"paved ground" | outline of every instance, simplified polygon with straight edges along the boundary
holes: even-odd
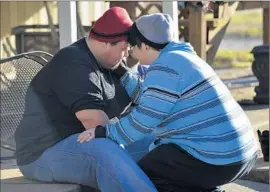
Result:
[[[269,190],[269,185],[267,184],[259,183],[250,181],[242,180],[238,180],[234,183],[230,184],[224,186],[223,189],[227,192],[268,192]]]

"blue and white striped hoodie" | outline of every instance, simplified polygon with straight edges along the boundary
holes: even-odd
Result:
[[[121,78],[121,82],[134,103],[139,104],[127,115],[114,124],[110,124],[106,126],[106,136],[121,144],[126,145],[141,139],[147,134],[154,132],[159,140],[150,145],[150,150],[162,144],[173,143],[179,146],[196,158],[207,163],[217,165],[224,165],[237,162],[244,162],[249,160],[254,156],[258,149],[255,137],[250,123],[242,109],[232,97],[227,88],[213,70],[207,63],[197,56],[192,47],[189,43],[179,42],[171,42],[162,50],[159,56],[151,65],[148,70],[144,81],[140,80],[137,76],[127,71]]]

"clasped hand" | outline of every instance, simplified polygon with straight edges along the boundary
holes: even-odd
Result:
[[[77,141],[80,143],[82,143],[86,141],[89,141],[95,138],[95,129],[97,128],[90,128],[86,130],[81,133],[78,137]]]

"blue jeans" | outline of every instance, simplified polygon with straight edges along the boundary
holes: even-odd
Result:
[[[24,176],[30,178],[45,182],[53,182],[74,183],[89,186],[98,189],[103,192],[117,192],[121,191],[126,192],[135,192],[142,191],[153,192],[157,190],[148,177],[139,167],[136,162],[148,152],[148,148],[150,144],[154,139],[153,135],[148,136],[144,139],[128,146],[124,149],[114,142],[109,139],[103,138],[95,139],[89,142],[79,143],[77,141],[78,133],[67,138],[48,149],[42,154],[40,158],[32,163],[25,165],[19,167]]]

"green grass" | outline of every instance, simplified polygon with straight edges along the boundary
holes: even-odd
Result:
[[[216,67],[228,66],[236,68],[248,67],[251,66],[253,60],[253,56],[250,52],[250,51],[243,50],[239,51],[223,50],[219,50],[216,55],[215,62],[214,60],[213,66]]]
[[[262,15],[262,9],[253,9],[255,10],[238,11],[234,14],[231,20],[227,30],[226,33],[226,35],[240,36],[253,37],[261,37],[262,35],[262,30],[263,32],[262,25],[263,20]]]
[[[248,24],[255,23],[261,23],[262,21],[262,9],[253,9],[255,10],[238,11],[234,14],[231,20],[232,23],[235,24],[240,24],[244,23]]]
[[[226,35],[232,36],[236,36],[236,37],[240,36],[253,37],[251,38],[258,37],[262,37],[262,30],[263,32],[262,25],[262,9],[253,9],[255,10],[237,11],[233,16],[226,32]],[[252,53],[251,55],[250,50],[242,50],[238,51],[226,50],[218,50],[215,60],[213,64],[214,67],[222,67],[227,66],[231,67],[236,68],[250,67],[251,66],[254,59]]]
[[[239,26],[235,26],[232,28],[228,28],[226,32],[226,35],[232,36],[236,36],[253,37],[262,37],[262,26],[258,25],[249,26],[249,27],[245,25],[237,25]]]

